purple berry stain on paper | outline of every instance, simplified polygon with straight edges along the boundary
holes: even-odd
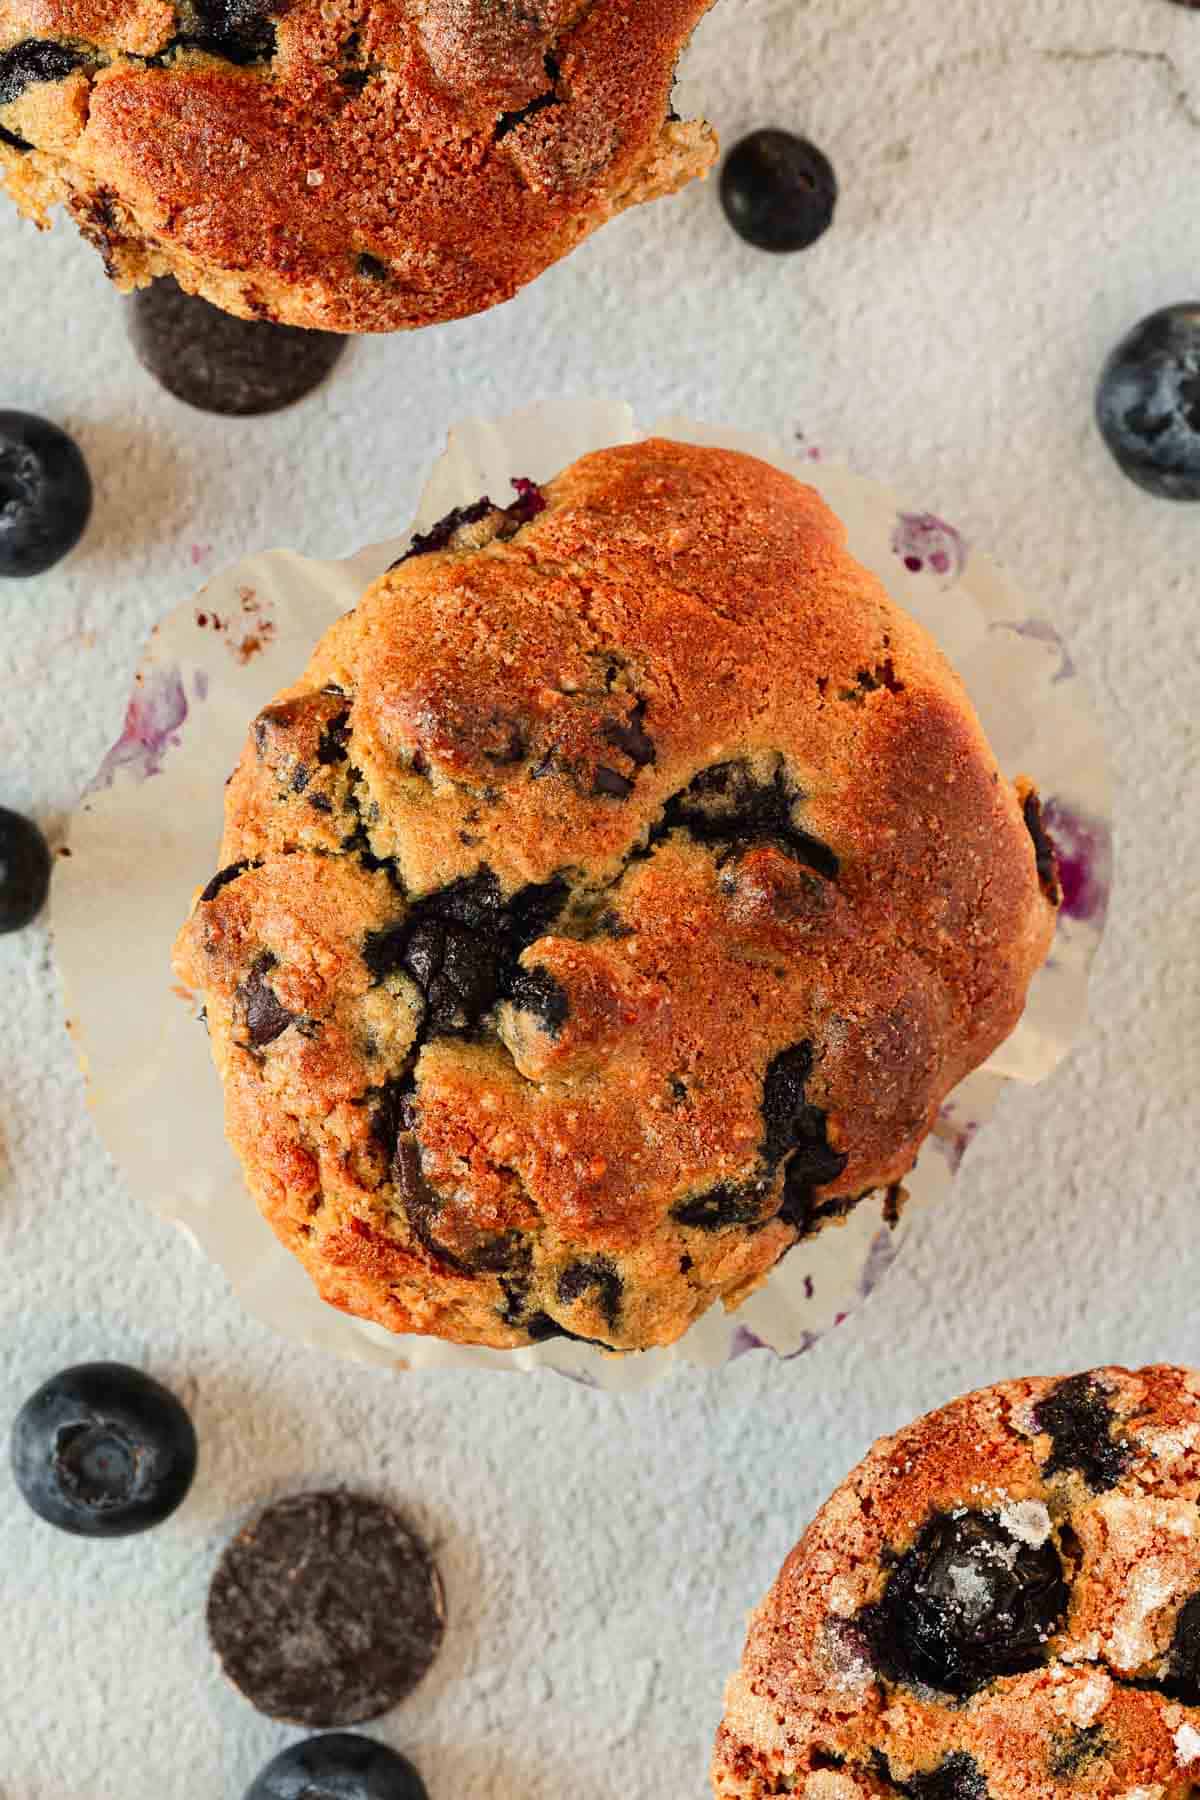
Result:
[[[89,791],[95,792],[110,787],[118,770],[128,769],[139,779],[147,779],[161,772],[166,751],[179,745],[181,729],[188,715],[188,700],[179,669],[174,666],[138,674],[127,708],[121,736],[108,752]]]
[[[768,1347],[763,1340],[745,1326],[739,1325],[734,1334],[729,1354],[729,1361],[734,1360],[751,1351]]]
[[[1051,680],[1053,685],[1073,678],[1076,673],[1075,665],[1068,649],[1056,629],[1047,621],[1039,619],[994,621],[988,628],[992,630],[1008,630],[1021,637],[1050,645],[1059,652],[1059,665]]]
[[[1062,801],[1053,798],[1043,801],[1042,824],[1055,849],[1062,895],[1059,917],[1101,928],[1105,918],[1111,884],[1111,832],[1106,822],[1091,818],[1069,807]]]
[[[939,577],[946,586],[952,585],[961,576],[967,560],[967,546],[963,537],[955,528],[931,513],[899,513],[892,535],[891,548],[911,574],[918,574],[927,571]]]
[[[964,1157],[979,1128],[979,1122],[971,1119],[957,1120],[954,1102],[949,1102],[940,1110],[934,1129],[932,1142],[944,1157],[952,1174],[957,1173]]]
[[[865,1299],[872,1293],[893,1263],[898,1253],[899,1246],[892,1226],[884,1225],[876,1233],[871,1242],[859,1280],[859,1296]]]

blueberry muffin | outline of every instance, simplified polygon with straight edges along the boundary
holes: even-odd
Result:
[[[469,315],[505,300],[625,206],[672,192],[708,169],[717,149],[709,126],[677,118],[669,101],[676,62],[706,0],[279,0],[0,0],[0,172],[19,207],[43,225],[49,205],[64,202],[121,289],[167,274],[234,314],[345,332],[400,330]]]
[[[714,1760],[714,1790],[724,1800],[759,1800],[786,1794],[803,1799],[1062,1800],[1069,1794],[1116,1800],[1184,1800],[1200,1788],[1200,1377],[1188,1370],[1157,1365],[1134,1373],[1114,1367],[1059,1380],[1014,1380],[970,1395],[879,1442],[818,1514],[753,1618],[740,1672],[730,1682]]]
[[[843,529],[813,490],[743,454],[653,441],[589,454],[541,490],[525,479],[507,508],[484,498],[438,524],[324,636],[305,674],[256,718],[227,794],[222,866],[200,895],[178,943],[179,977],[202,997],[226,1099],[228,1130],[263,1212],[332,1304],[393,1329],[503,1347],[566,1335],[626,1350],[672,1342],[717,1298],[734,1307],[794,1244],[845,1216],[863,1195],[901,1183],[947,1092],[1011,1031],[1054,929],[1054,873],[1032,792],[1001,777],[963,689],[930,639],[845,552]]]

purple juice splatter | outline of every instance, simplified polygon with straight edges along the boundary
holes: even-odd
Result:
[[[932,1141],[933,1145],[943,1156],[952,1174],[956,1174],[969,1147],[979,1128],[979,1122],[971,1119],[959,1123],[954,1116],[954,1103],[946,1103],[939,1113]]]
[[[892,534],[891,547],[909,572],[915,574],[927,570],[942,578],[943,585],[950,586],[959,579],[965,566],[968,554],[966,541],[955,528],[931,513],[900,513]]]
[[[1102,927],[1105,918],[1111,884],[1111,831],[1107,823],[1076,811],[1058,799],[1050,798],[1042,802],[1042,824],[1056,851],[1062,895],[1059,917]]]
[[[768,1347],[763,1340],[745,1326],[739,1325],[734,1334],[728,1360],[732,1361],[751,1351]]]
[[[121,736],[107,754],[87,792],[96,792],[110,787],[119,769],[130,769],[138,779],[147,779],[161,772],[166,751],[180,743],[180,730],[188,715],[188,702],[179,668],[172,667],[139,674],[128,704]]]
[[[196,700],[202,702],[207,698],[209,687],[209,678],[206,671],[197,669],[193,674],[193,692]]]
[[[898,1253],[899,1245],[892,1226],[884,1225],[873,1237],[859,1278],[858,1289],[860,1297],[865,1298],[869,1296],[890,1268]]]
[[[1053,685],[1075,677],[1076,668],[1069,651],[1056,629],[1047,621],[1039,619],[1027,619],[1016,621],[995,621],[989,626],[990,630],[1009,630],[1024,638],[1049,644],[1058,650],[1060,659],[1058,668],[1051,679]]]
[[[598,1388],[599,1384],[595,1377],[585,1372],[555,1368],[553,1372],[559,1377],[588,1388],[594,1389]]]

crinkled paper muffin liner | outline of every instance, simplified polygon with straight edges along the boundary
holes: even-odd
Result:
[[[236,763],[251,717],[303,669],[319,636],[408,545],[411,533],[335,563],[277,550],[249,557],[216,577],[157,627],[137,674],[124,725],[74,818],[53,896],[53,927],[98,1129],[138,1197],[158,1215],[176,1222],[220,1265],[249,1309],[289,1338],[347,1357],[396,1367],[545,1368],[618,1392],[644,1387],[678,1363],[710,1367],[762,1346],[785,1358],[804,1352],[869,1295],[898,1255],[916,1207],[945,1198],[965,1149],[1009,1082],[1036,1083],[1056,1067],[1085,1026],[1088,971],[1101,935],[1110,880],[1109,783],[1101,736],[1064,644],[953,527],[929,512],[903,509],[886,489],[803,448],[789,453],[748,434],[666,419],[652,433],[749,451],[816,487],[847,525],[851,551],[936,638],[964,680],[1003,770],[1035,780],[1060,858],[1064,900],[1050,957],[1032,984],[1024,1017],[1010,1039],[951,1095],[905,1186],[910,1199],[897,1218],[886,1218],[884,1194],[865,1199],[846,1221],[795,1247],[736,1313],[713,1307],[676,1346],[620,1356],[564,1339],[507,1352],[392,1334],[327,1307],[260,1217],[222,1130],[222,1095],[194,1003],[173,984],[169,953],[193,893],[216,868],[225,775]],[[455,427],[422,492],[414,531],[486,492],[503,505],[515,476],[546,480],[587,451],[643,437],[628,406],[599,400],[544,403],[499,421],[470,421]]]

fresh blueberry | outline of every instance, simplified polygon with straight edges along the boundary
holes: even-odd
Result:
[[[92,505],[92,485],[87,466],[75,442],[56,426],[33,415],[16,411],[0,411],[0,577],[34,576],[52,567],[75,546],[87,525]]]
[[[309,1738],[282,1751],[263,1768],[246,1793],[245,1800],[428,1800],[427,1789],[413,1765],[403,1756],[384,1745],[354,1733],[332,1732]]]
[[[832,222],[838,194],[836,178],[827,157],[813,144],[786,131],[768,128],[755,131],[735,144],[725,159],[720,178],[721,201],[729,223],[746,242],[766,251],[781,253],[802,250],[820,238]]]
[[[25,1500],[41,1518],[74,1535],[113,1538],[138,1532],[165,1520],[185,1498],[196,1468],[197,1446],[193,1425],[178,1399],[155,1380],[135,1369],[114,1362],[75,1365],[50,1378],[21,1407],[12,1430],[11,1453],[15,1480]]]
[[[1143,319],[1113,350],[1102,369],[1096,396],[1096,420],[1105,442],[1121,470],[1142,488],[1158,497],[1182,501],[1200,501],[1200,301],[1169,306]]]
[[[42,834],[34,821],[0,806],[0,934],[21,929],[34,919],[45,903],[50,877],[50,852]]]

